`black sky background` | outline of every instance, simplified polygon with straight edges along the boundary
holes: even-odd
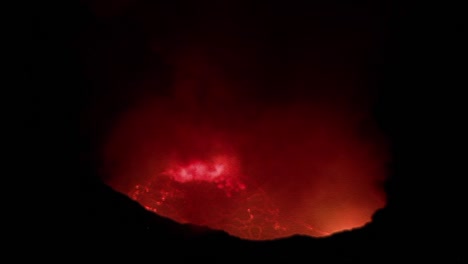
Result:
[[[465,87],[461,84],[460,48],[464,27],[457,9],[402,1],[357,2],[327,1],[310,3],[306,1],[237,3],[238,10],[223,9],[223,5],[215,1],[192,2],[124,1],[115,2],[101,1],[97,4],[70,1],[66,3],[42,3],[33,9],[32,76],[33,107],[29,110],[33,121],[31,166],[47,186],[41,191],[46,197],[40,209],[41,220],[33,220],[32,230],[44,234],[44,230],[58,230],[57,241],[70,241],[77,237],[84,239],[78,250],[71,250],[75,255],[88,256],[89,245],[98,239],[117,237],[121,247],[128,244],[127,232],[154,223],[153,235],[169,249],[183,246],[184,250],[195,248],[214,253],[208,248],[203,249],[200,245],[230,245],[231,249],[241,248],[251,256],[279,259],[274,252],[284,252],[284,258],[305,247],[311,258],[319,251],[331,253],[330,261],[382,263],[405,259],[429,259],[436,256],[450,263],[466,258],[459,250],[463,243],[456,240],[462,236],[463,188],[459,183],[465,169],[460,166],[465,163],[457,151],[461,145],[458,127],[466,121],[461,111],[465,99],[457,93]],[[198,237],[176,242],[180,235],[177,227],[168,228],[163,220],[151,220],[132,203],[100,185],[97,175],[96,150],[108,124],[129,100],[128,83],[145,77],[145,71],[161,73],[153,82],[164,82],[169,66],[150,49],[164,49],[180,43],[181,31],[190,29],[190,19],[199,8],[213,15],[242,34],[251,34],[257,38],[262,33],[276,45],[287,49],[290,39],[301,35],[294,32],[308,29],[318,21],[335,18],[315,30],[321,34],[353,28],[353,22],[370,31],[371,40],[358,39],[356,43],[371,43],[375,50],[362,67],[379,98],[374,111],[380,126],[391,141],[392,153],[391,176],[386,185],[389,201],[387,208],[376,214],[374,224],[360,232],[354,231],[321,243],[298,239],[282,244],[254,246],[237,243],[221,235]],[[221,9],[235,17],[237,12],[249,15],[253,26],[230,25],[229,17],[203,8]],[[316,46],[325,50],[336,40],[332,36]],[[279,28],[280,36],[267,34],[270,27]],[[124,216],[126,223],[112,222],[116,215]],[[196,21],[208,24],[212,18],[204,16]],[[282,64],[266,63],[280,72]],[[267,92],[281,97],[281,89]],[[96,112],[96,102],[107,105]],[[371,250],[363,250],[359,245],[372,246]],[[219,255],[231,251],[224,246]],[[348,28],[336,22],[344,19]],[[151,237],[146,233],[140,242]],[[66,243],[57,243],[66,249]]]

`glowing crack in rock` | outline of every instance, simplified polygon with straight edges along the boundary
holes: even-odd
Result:
[[[179,181],[172,177],[164,180],[147,182],[142,185],[137,185],[130,194],[131,198],[142,203],[146,209],[160,214],[167,215],[176,220],[183,223],[191,223],[209,226],[216,229],[227,229],[229,233],[241,237],[252,239],[272,239],[278,236],[285,236],[288,229],[279,222],[279,210],[270,200],[264,191],[258,189],[254,191],[249,191],[239,181],[235,181],[238,187],[233,194],[232,188],[220,187],[215,181],[208,176],[209,180],[193,180],[195,179]],[[214,186],[223,193],[215,191],[211,188],[210,197],[205,197],[208,199],[216,199],[220,206],[214,205],[217,210],[205,215],[205,217],[199,217],[201,212],[197,212],[197,218],[185,213],[186,209],[192,207],[193,197],[186,197],[188,193],[199,185],[197,184],[203,184],[202,188],[207,189]],[[232,207],[228,210],[223,210],[221,206],[230,203]],[[183,204],[185,208],[176,209],[175,204]],[[249,208],[244,208],[243,203],[248,204]],[[197,211],[204,208],[196,208]]]

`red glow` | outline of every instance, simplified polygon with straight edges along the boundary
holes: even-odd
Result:
[[[226,157],[218,156],[209,161],[204,161],[196,160],[184,165],[176,164],[171,164],[168,169],[161,173],[161,175],[167,175],[174,181],[182,183],[192,182],[205,182],[214,184],[217,188],[225,191],[228,196],[230,196],[231,192],[243,190],[247,187],[239,180],[237,165],[234,159],[230,159]]]
[[[362,125],[366,117],[365,111],[343,101],[325,99],[289,100],[277,105],[243,98],[242,89],[236,89],[211,69],[184,63],[185,67],[194,68],[193,79],[187,79],[186,75],[176,76],[172,94],[169,98],[148,97],[122,115],[110,134],[104,153],[108,184],[139,202],[149,210],[183,223],[192,223],[226,231],[236,236],[251,239],[271,239],[297,234],[324,236],[340,231],[361,226],[370,220],[373,213],[385,205],[385,196],[378,184],[385,178],[386,152],[384,142],[372,128]],[[200,88],[207,98],[197,97]]]
[[[170,175],[175,180],[180,182],[184,182],[197,180],[201,181],[214,182],[219,181],[223,178],[225,171],[225,164],[207,165],[201,162],[195,162],[184,167],[180,167],[173,169],[167,170],[166,174]]]

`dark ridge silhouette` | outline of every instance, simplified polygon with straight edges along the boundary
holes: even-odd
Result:
[[[388,20],[383,60],[375,66],[379,76],[379,103],[374,111],[380,125],[391,140],[392,154],[391,175],[386,184],[388,205],[374,214],[372,222],[363,227],[319,239],[299,235],[287,238],[263,242],[242,240],[223,232],[192,225],[183,225],[145,210],[141,205],[103,184],[98,175],[100,166],[95,149],[101,136],[97,131],[106,124],[97,124],[91,129],[83,129],[84,119],[94,113],[86,113],[90,103],[92,90],[100,88],[102,93],[120,93],[95,84],[103,76],[95,77],[85,76],[80,37],[90,30],[100,35],[98,28],[107,22],[112,21],[129,30],[133,26],[123,14],[137,12],[142,20],[149,19],[165,22],[172,19],[170,10],[178,8],[182,1],[163,3],[156,1],[117,1],[113,4],[104,1],[67,1],[41,3],[33,8],[32,81],[29,90],[36,103],[28,107],[32,126],[27,142],[31,142],[24,179],[42,183],[32,188],[41,193],[18,206],[26,213],[21,222],[21,227],[35,252],[42,246],[50,246],[39,254],[68,263],[82,258],[87,261],[174,262],[234,263],[256,261],[266,263],[397,263],[434,261],[440,263],[464,263],[466,256],[462,247],[465,243],[463,209],[464,185],[459,183],[466,168],[459,168],[464,162],[453,154],[459,143],[455,127],[465,119],[460,117],[462,100],[455,91],[461,84],[458,69],[452,69],[458,54],[455,44],[463,29],[456,10],[399,1],[381,1],[377,3]],[[136,54],[130,54],[115,72],[130,73],[135,65],[140,65]],[[317,4],[331,8],[336,5],[344,9],[354,6],[335,1],[329,4]],[[144,8],[149,5],[157,6],[159,13],[149,17]],[[285,11],[294,9],[292,3],[278,3],[278,8],[286,5]],[[177,34],[161,26],[161,35]],[[440,16],[423,12],[421,8],[433,11]],[[109,20],[96,19],[96,12]],[[115,97],[113,102],[118,109],[119,98]],[[457,31],[456,38],[448,33]],[[439,86],[434,91],[429,86]],[[360,1],[355,5],[365,5]]]

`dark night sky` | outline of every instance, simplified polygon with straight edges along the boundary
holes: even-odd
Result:
[[[235,92],[255,98],[263,98],[265,104],[273,104],[296,97],[333,98],[370,109],[380,128],[389,140],[392,159],[389,170],[391,178],[385,183],[389,204],[379,217],[381,233],[406,240],[416,241],[426,249],[434,247],[437,253],[445,252],[445,247],[437,245],[442,241],[453,241],[458,235],[458,228],[461,195],[457,181],[463,170],[459,170],[459,157],[452,157],[459,145],[455,127],[464,122],[460,114],[462,99],[454,93],[463,87],[459,81],[460,69],[455,67],[459,56],[456,46],[464,29],[456,12],[440,7],[424,6],[411,2],[387,1],[371,2],[317,1],[261,2],[243,1],[131,1],[89,0],[80,2],[42,4],[35,14],[32,71],[35,98],[39,99],[32,112],[38,145],[31,155],[55,188],[45,190],[50,198],[51,215],[59,215],[46,222],[54,227],[80,226],[89,231],[103,222],[112,217],[112,210],[132,212],[133,208],[102,209],[105,213],[97,217],[91,213],[97,206],[113,207],[103,201],[112,200],[109,204],[119,204],[105,191],[101,191],[97,176],[100,165],[98,150],[116,117],[139,98],[149,94],[166,96],[176,67],[192,63],[188,58],[180,62],[181,51],[196,55],[207,55],[228,76],[223,78],[242,84],[245,89]],[[383,236],[376,239],[384,244],[384,259],[393,252],[402,253]],[[357,241],[368,239],[357,234],[346,239]],[[410,248],[409,252],[420,257],[420,251]],[[77,227],[66,236],[71,237],[81,228]],[[313,84],[317,87],[311,90],[302,88]],[[426,237],[432,237],[434,243],[429,243]],[[290,250],[292,246],[297,241],[284,247]],[[341,245],[338,238],[334,246]],[[454,252],[454,259],[461,260]],[[370,106],[368,98],[374,98]]]

